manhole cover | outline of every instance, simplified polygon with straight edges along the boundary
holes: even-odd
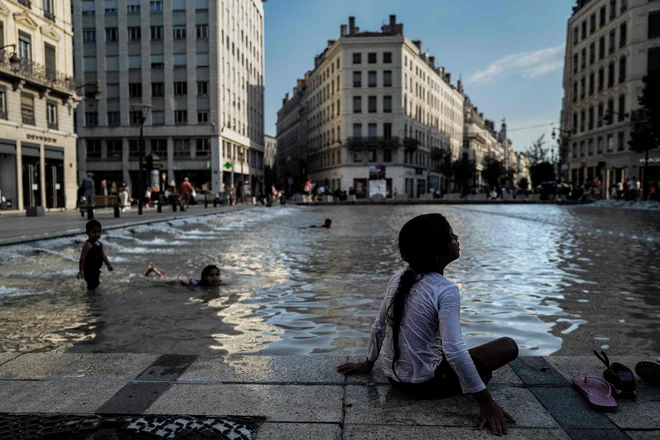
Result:
[[[190,439],[251,440],[264,419],[252,417],[215,417],[166,415],[168,416],[80,416],[14,415],[0,414],[0,440],[62,439],[75,440],[176,439]]]

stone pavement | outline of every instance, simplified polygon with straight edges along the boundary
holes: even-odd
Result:
[[[42,217],[26,217],[24,212],[0,212],[0,246],[19,244],[33,241],[77,235],[83,233],[87,219],[82,217],[79,211],[59,211],[51,210]],[[115,218],[112,209],[103,209],[95,210],[95,219],[100,221],[106,230],[116,229],[150,223],[203,215],[209,215],[234,211],[257,205],[219,206],[215,208],[210,203],[208,208],[204,208],[204,204],[192,205],[186,212],[173,212],[170,206],[164,207],[162,213],[157,213],[156,208],[144,209],[142,216],[138,215],[138,208],[133,208],[120,214],[120,218]]]
[[[477,406],[468,395],[436,401],[415,401],[403,397],[389,386],[378,364],[371,375],[343,377],[334,368],[348,358],[340,356],[282,357],[131,354],[68,354],[46,353],[22,354],[0,353],[0,417],[13,417],[18,414],[121,415],[190,415],[209,417],[253,417],[256,422],[248,438],[284,440],[303,439],[491,439],[487,431],[477,429]],[[495,397],[518,421],[510,429],[508,439],[622,439],[647,440],[660,438],[660,390],[639,382],[637,401],[620,400],[618,413],[605,414],[593,411],[571,386],[570,377],[579,374],[601,375],[604,367],[594,356],[586,357],[523,357],[496,373],[490,387]],[[636,362],[656,357],[615,357],[611,360],[622,362],[633,369]]]

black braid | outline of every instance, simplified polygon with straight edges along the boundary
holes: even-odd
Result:
[[[400,357],[399,344],[399,336],[404,316],[406,302],[412,288],[419,281],[428,273],[435,272],[437,268],[438,259],[451,252],[451,228],[445,217],[440,214],[426,214],[414,218],[404,225],[399,234],[399,249],[403,259],[410,265],[401,275],[397,288],[392,297],[387,312],[387,321],[392,329],[392,347],[394,355],[392,361],[392,371],[398,380],[398,376],[395,366]]]

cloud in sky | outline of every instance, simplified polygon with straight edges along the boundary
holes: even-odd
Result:
[[[474,83],[489,80],[500,74],[507,72],[520,74],[524,78],[534,78],[556,70],[562,67],[564,62],[564,44],[559,46],[542,49],[531,52],[526,52],[508,55],[493,62],[484,69],[473,74],[467,78],[466,83]]]

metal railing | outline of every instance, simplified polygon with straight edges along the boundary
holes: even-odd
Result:
[[[8,112],[5,110],[0,110],[0,119],[4,120],[8,120]]]
[[[18,3],[28,8],[31,8],[31,1],[29,0],[17,0]]]
[[[48,121],[47,125],[49,129],[59,130],[58,129],[58,123],[53,121]]]
[[[32,116],[24,114],[22,116],[22,122],[23,124],[32,125],[34,126],[35,124],[35,119],[33,115]]]
[[[62,73],[26,58],[20,59],[14,63],[9,60],[13,54],[0,49],[0,71],[4,72],[25,80],[47,87],[71,94],[77,94],[75,79]]]
[[[45,10],[44,11],[44,17],[49,20],[54,21],[56,21],[56,18],[53,12]]]

